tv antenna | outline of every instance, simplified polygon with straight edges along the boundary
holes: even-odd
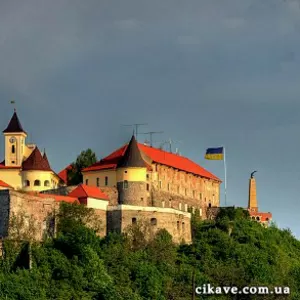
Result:
[[[145,123],[138,123],[136,124],[126,125],[122,125],[120,126],[128,127],[132,127],[134,128],[133,132],[133,136],[134,134],[135,136],[138,141],[138,128],[141,126],[145,126],[149,124]]]
[[[169,146],[169,152],[172,153],[172,145],[175,143],[181,143],[183,142],[178,140],[174,140],[170,138],[169,139],[165,141],[162,145],[162,146],[166,144],[170,145]],[[175,151],[178,152],[178,150]]]
[[[153,145],[153,137],[152,139],[154,133],[155,134],[161,134],[164,132],[162,131],[150,131],[152,132],[140,133],[143,134],[149,135],[150,139],[150,147],[154,146]]]

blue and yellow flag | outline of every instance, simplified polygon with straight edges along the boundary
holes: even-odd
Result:
[[[206,150],[205,159],[212,160],[223,160],[224,158],[224,148],[222,147],[218,147],[220,148],[209,148]]]

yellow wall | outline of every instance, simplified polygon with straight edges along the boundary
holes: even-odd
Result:
[[[125,180],[129,181],[130,182],[137,182],[146,181],[146,177],[147,169],[145,168],[119,168],[117,171],[117,182],[121,182]]]
[[[83,183],[92,186],[97,186],[97,178],[99,178],[99,186],[105,186],[112,187],[116,186],[116,170],[103,170],[99,171],[83,172]],[[105,185],[105,177],[109,178],[108,179],[108,183],[109,184]],[[88,180],[88,182],[85,181]]]
[[[23,172],[22,173],[22,185],[23,183],[22,189],[26,191],[41,191],[51,189],[58,187],[59,179],[52,173],[54,172],[46,171],[25,171]],[[35,186],[34,184],[35,180],[40,180],[40,186]],[[26,180],[29,180],[30,184],[30,186],[26,186]],[[45,181],[49,181],[49,186],[45,186]]]
[[[1,169],[0,172],[0,179],[11,186],[16,189],[20,189],[22,187],[21,172],[20,170],[16,169]]]
[[[5,162],[6,166],[21,166],[23,159],[24,154],[26,145],[25,144],[25,140],[27,135],[24,133],[4,133],[5,139]],[[13,136],[16,142],[12,143],[11,144],[10,140]],[[12,153],[12,146],[16,147],[15,148],[15,153]]]

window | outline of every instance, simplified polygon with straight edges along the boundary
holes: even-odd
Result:
[[[148,183],[146,186],[146,190],[149,191],[150,187]]]
[[[40,186],[41,185],[40,180],[35,180],[34,182],[34,186]]]
[[[11,161],[12,164],[15,164],[15,161]]]
[[[202,200],[202,193],[199,193],[199,199]]]
[[[129,171],[125,170],[124,173],[127,173]]]
[[[123,188],[126,189],[128,188],[128,182],[126,179],[123,184]]]
[[[85,184],[88,185],[88,179],[86,179]]]
[[[185,204],[185,209],[186,213],[188,210],[188,206],[189,205]]]
[[[51,186],[50,185],[50,184],[49,180],[45,180],[44,182],[44,186],[47,187]]]
[[[29,180],[25,180],[24,185],[24,186],[28,186],[26,187],[30,186],[30,181]]]
[[[209,203],[209,207],[212,207],[211,203]]]
[[[12,153],[15,153],[15,145],[12,145]]]
[[[258,217],[257,215],[256,220],[259,221],[260,219],[259,215]]]
[[[157,224],[157,219],[155,218],[151,218],[151,224],[152,226],[156,226]]]
[[[141,201],[145,200],[143,199],[145,198],[141,197]]]
[[[109,185],[108,184],[108,177],[106,175],[105,180],[105,186]]]
[[[177,230],[180,230],[180,223],[181,222],[177,221]]]
[[[98,177],[96,180],[96,184],[98,188],[100,185],[100,181]]]
[[[185,232],[185,224],[186,223],[182,222],[182,231]]]
[[[147,180],[149,180],[149,174],[146,175]]]
[[[132,218],[132,223],[133,225],[137,223],[137,219],[136,218]]]

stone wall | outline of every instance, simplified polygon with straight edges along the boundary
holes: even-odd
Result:
[[[146,187],[146,183],[144,182],[132,182],[128,181],[128,187],[124,189],[124,182],[119,182],[117,183],[118,195],[118,203],[121,204],[131,205],[142,206],[148,206],[147,194]]]
[[[74,190],[77,186],[63,186],[58,188],[42,191],[41,192],[41,193],[46,194],[64,195],[67,195]]]
[[[126,232],[130,226],[140,223],[147,224],[154,233],[160,229],[166,229],[172,236],[175,243],[185,242],[190,244],[191,240],[191,214],[172,209],[153,207],[142,207],[127,205],[119,205],[118,207],[109,207],[108,230],[111,231],[115,230],[118,232]]]
[[[28,240],[42,240],[46,234],[54,234],[54,213],[57,208],[57,204],[54,199],[48,198],[43,198],[14,191],[0,191],[0,204],[2,208],[1,210],[0,223],[0,233],[1,237],[8,237],[12,239]]]
[[[185,211],[194,211],[199,210],[201,217],[205,219],[207,208],[211,206],[214,207],[218,207],[220,203],[220,182],[208,179],[169,167],[156,164],[152,165],[153,172],[148,174],[147,183],[148,192],[147,197],[149,206],[168,207]]]
[[[100,188],[102,192],[103,191],[109,198],[109,204],[113,206],[118,205],[118,193],[117,188],[113,187],[105,187],[101,186]]]

